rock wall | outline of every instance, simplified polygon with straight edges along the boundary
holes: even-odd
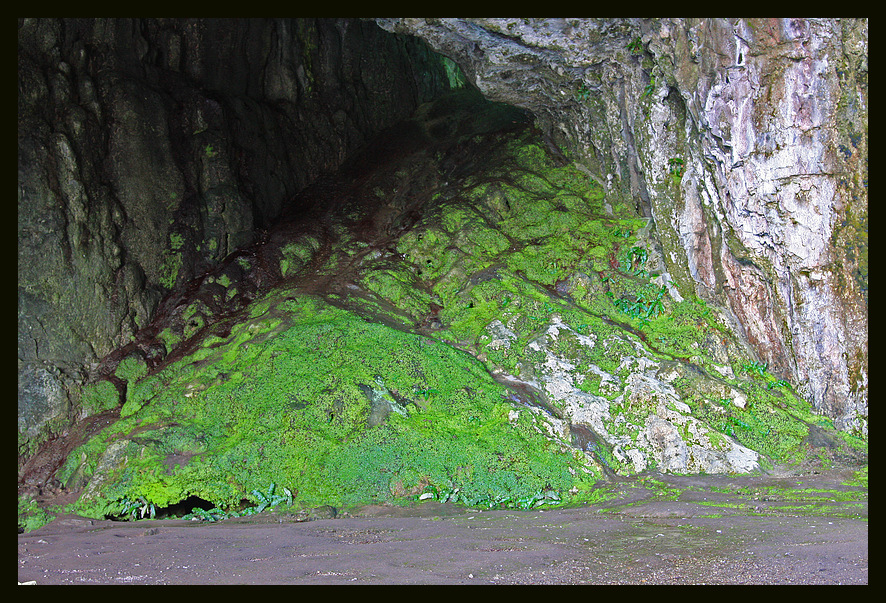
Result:
[[[682,296],[697,296],[727,308],[737,329],[772,374],[789,381],[840,428],[867,434],[867,19],[376,19],[388,31],[417,35],[456,62],[486,97],[532,110],[554,146],[569,154],[583,170],[606,185],[611,198],[628,200],[653,221],[667,271],[661,280],[673,283]]]
[[[46,435],[62,431],[77,412],[77,390],[98,358],[131,341],[134,332],[151,320],[159,301],[171,288],[216,264],[234,249],[249,243],[280,214],[287,200],[319,177],[334,170],[370,137],[413,112],[414,108],[450,87],[453,66],[414,37],[387,34],[370,21],[323,19],[244,20],[134,19],[20,19],[18,27],[19,446],[25,455]]]

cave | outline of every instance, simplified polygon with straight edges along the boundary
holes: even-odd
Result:
[[[746,473],[825,462],[867,467],[867,21],[679,19],[38,19],[18,21],[18,470],[20,500],[63,501],[67,510],[89,517],[125,517],[137,499],[172,516],[179,511],[248,508],[251,493],[287,487],[287,505],[305,509],[407,500],[522,509],[581,502],[596,484],[656,471],[674,474]]]

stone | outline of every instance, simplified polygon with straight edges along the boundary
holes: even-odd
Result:
[[[78,417],[106,411],[110,423],[65,457],[56,478],[73,488],[86,486],[77,508],[98,517],[119,512],[120,501],[138,495],[161,507],[195,495],[230,510],[255,487],[286,485],[304,507],[415,499],[432,488],[443,502],[524,508],[587,496],[594,481],[649,469],[677,473],[750,472],[770,464],[795,463],[816,446],[864,446],[826,421],[863,433],[867,354],[845,336],[833,314],[864,285],[866,209],[859,200],[836,239],[825,232],[848,203],[831,185],[833,172],[799,173],[784,145],[810,131],[812,159],[826,137],[827,94],[805,108],[778,105],[806,130],[760,124],[743,116],[730,131],[729,101],[768,103],[749,88],[732,99],[721,52],[733,28],[750,20],[383,20],[397,34],[385,33],[371,20],[256,20],[245,31],[227,20],[124,20],[20,21],[21,75],[20,136],[20,461]],[[852,245],[856,271],[833,287],[833,254]],[[408,25],[448,48],[467,73],[400,30]],[[78,63],[76,41],[109,40],[113,53]],[[781,43],[736,65],[805,52]],[[809,306],[815,308],[818,349],[804,351]],[[70,107],[79,89],[93,93],[59,119],[43,107]],[[791,40],[803,39],[805,23],[781,21]],[[34,36],[56,36],[51,51],[40,51]],[[818,81],[793,74],[792,91]],[[757,82],[782,103],[777,83]],[[801,226],[787,222],[811,207]],[[45,267],[33,259],[46,243]],[[855,57],[852,78],[867,71]],[[360,60],[375,48],[371,70]],[[823,40],[815,57],[832,56]],[[849,27],[846,41],[867,35]],[[850,425],[844,402],[860,420]],[[828,75],[811,60],[817,79]]]

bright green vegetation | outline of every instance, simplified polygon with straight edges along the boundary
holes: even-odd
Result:
[[[280,262],[280,271],[282,276],[289,276],[295,273],[302,268],[313,256],[319,246],[319,242],[316,238],[308,236],[303,238],[296,242],[291,243],[283,247],[281,251],[283,257]]]
[[[712,486],[693,486],[682,488],[673,486],[647,475],[642,475],[629,484],[623,486],[627,491],[640,490],[646,494],[633,502],[622,504],[610,500],[611,506],[602,507],[601,512],[617,513],[624,509],[641,506],[654,502],[667,501],[681,501],[704,507],[712,507],[725,510],[719,513],[699,514],[693,511],[693,517],[719,518],[736,513],[754,515],[804,515],[849,518],[867,520],[862,511],[868,498],[866,485],[863,489],[837,489],[793,488],[781,485],[731,486],[722,487]],[[702,499],[703,494],[725,495]]]
[[[868,486],[868,468],[866,464],[862,470],[856,472],[853,479],[845,483],[845,485],[862,487],[867,488]]]
[[[683,492],[683,490],[669,485],[648,475],[638,477],[636,484],[631,487],[644,489],[650,492],[655,501],[675,501],[679,499]],[[628,506],[643,504],[648,501],[641,501]]]
[[[123,516],[129,516],[132,520],[149,518],[154,519],[156,515],[156,506],[145,498],[143,495],[132,501],[126,497],[121,501],[120,508],[120,514]]]
[[[256,500],[257,504],[239,511],[226,511],[217,507],[207,510],[197,507],[193,508],[191,512],[181,517],[185,519],[213,522],[231,518],[251,515],[262,512],[266,509],[272,509],[283,503],[290,507],[293,502],[292,492],[287,488],[283,488],[283,495],[276,492],[276,484],[271,483],[266,493],[255,488],[250,495]]]
[[[135,381],[143,377],[147,372],[147,366],[137,356],[133,355],[127,357],[120,361],[115,371],[116,376],[125,381]]]
[[[434,219],[401,236],[397,248],[409,266],[408,273],[418,275],[423,289],[432,291],[441,307],[440,318],[447,329],[439,337],[453,339],[470,347],[480,343],[487,326],[497,318],[524,340],[548,322],[553,312],[571,312],[584,324],[593,318],[575,313],[585,308],[596,314],[616,314],[612,301],[594,295],[593,287],[601,282],[600,271],[609,279],[610,265],[620,260],[627,264],[640,262],[626,259],[633,254],[645,254],[630,235],[646,223],[624,207],[614,214],[604,207],[604,192],[600,185],[573,167],[557,167],[540,145],[519,139],[502,149],[501,167],[472,177],[458,199],[442,204]],[[614,287],[617,281],[619,297],[635,294],[640,287],[631,280],[612,277]],[[558,286],[569,289],[577,304],[566,304],[549,290]],[[408,311],[414,309],[398,303],[403,293],[387,293],[386,298]],[[407,284],[415,290],[414,280]]]
[[[760,512],[761,501],[765,501],[764,512],[796,514],[823,515],[834,517],[843,517],[860,518],[859,513],[854,511],[863,507],[868,498],[867,482],[844,484],[855,487],[850,489],[795,488],[780,485],[761,486],[727,487],[723,488],[711,487],[708,491],[722,493],[746,500],[740,503],[731,503],[720,501],[694,501],[696,504],[729,508],[748,509]],[[857,474],[867,474],[867,467]]]
[[[425,492],[449,493],[448,498],[469,504],[499,504],[517,506],[543,500],[546,490],[564,494],[570,489],[600,477],[579,451],[565,453],[541,433],[527,412],[512,425],[504,391],[475,359],[439,342],[370,322],[314,299],[285,300],[281,297],[265,300],[275,317],[241,323],[227,338],[210,338],[201,351],[153,376],[143,378],[131,389],[119,421],[73,453],[58,477],[69,484],[101,474],[74,507],[85,516],[120,515],[121,501],[140,501],[161,508],[196,495],[224,509],[236,509],[249,491],[271,481],[289,489],[299,506],[345,505],[418,496]]]
[[[33,498],[26,496],[21,496],[18,500],[18,524],[19,528],[27,532],[37,529],[49,523],[54,519],[54,515],[39,507]]]
[[[829,420],[815,413],[809,403],[794,393],[787,382],[776,378],[767,372],[765,366],[758,363],[745,363],[735,373],[746,372],[750,378],[726,380],[743,391],[747,398],[744,408],[737,407],[731,399],[712,400],[699,395],[688,389],[684,399],[698,418],[705,420],[742,444],[765,455],[764,466],[774,462],[799,463],[812,452],[806,441],[811,425],[821,428],[837,440],[843,440],[845,446],[867,454],[867,442],[836,431]]]
[[[684,171],[684,163],[682,159],[678,157],[668,159],[668,171],[673,184],[679,185],[681,179]]]
[[[676,412],[680,439],[697,450],[726,452],[737,442],[764,455],[763,464],[798,463],[813,451],[807,441],[811,424],[850,446],[866,450],[866,443],[841,436],[782,380],[768,373],[765,365],[749,361],[723,318],[699,299],[676,300],[658,273],[663,263],[648,234],[651,223],[574,166],[558,164],[528,131],[489,142],[476,136],[484,162],[471,175],[449,181],[442,192],[430,195],[419,220],[382,253],[345,236],[319,267],[320,240],[308,235],[281,248],[277,260],[282,278],[299,277],[306,266],[334,272],[339,262],[357,267],[351,292],[327,292],[325,298],[302,295],[283,287],[253,301],[230,331],[212,330],[212,310],[200,299],[181,310],[182,326],[159,334],[169,350],[207,329],[210,333],[191,354],[153,374],[135,356],[122,360],[115,374],[128,383],[120,419],[72,453],[58,476],[70,488],[86,487],[72,510],[88,516],[141,517],[194,496],[216,505],[209,511],[193,511],[194,517],[221,519],[275,501],[274,485],[287,494],[285,504],[300,508],[433,499],[477,506],[522,508],[604,501],[615,495],[600,486],[604,466],[626,475],[637,471],[612,445],[636,446],[651,414]],[[492,371],[540,383],[553,358],[565,368],[559,378],[598,408],[610,442],[594,442],[585,454],[551,433],[549,418],[517,403],[514,393],[491,377]],[[84,391],[84,407],[98,410],[117,406],[116,389],[101,381]],[[657,391],[628,388],[637,375],[669,374]],[[567,403],[551,395],[549,409],[566,417]],[[657,495],[674,501],[680,492],[660,485]],[[234,283],[219,279],[229,300]],[[379,199],[391,194],[377,186]]]
[[[641,344],[649,356],[674,365],[680,376],[672,385],[696,417],[711,427],[706,444],[725,451],[729,438],[765,455],[764,463],[799,462],[808,452],[806,423],[820,419],[786,381],[768,375],[765,366],[748,362],[729,327],[701,299],[673,300],[665,287],[653,281],[650,246],[643,232],[648,223],[622,204],[607,209],[603,188],[571,166],[559,167],[531,139],[512,142],[502,153],[501,167],[472,176],[459,196],[441,205],[434,219],[402,236],[397,248],[411,267],[401,270],[412,276],[374,290],[419,322],[421,312],[431,300],[442,307],[439,316],[444,328],[436,335],[482,358],[491,367],[519,377],[527,368],[545,362],[545,353],[526,348],[555,319],[568,326],[550,350],[578,365],[573,373],[581,390],[613,400],[621,391],[615,384],[634,368],[625,362]],[[626,419],[609,425],[615,433],[635,438],[655,405],[643,407],[613,406],[612,410]],[[742,409],[721,393],[742,392],[749,402]],[[409,298],[418,290],[434,292],[436,298],[415,303]],[[683,163],[677,158],[671,161],[672,174],[680,176]],[[582,335],[604,344],[600,346],[578,341]],[[489,329],[494,320],[503,324],[496,333]],[[500,333],[509,333],[509,340],[502,343]],[[600,379],[607,372],[617,381]]]
[[[119,405],[119,395],[115,386],[109,381],[104,380],[96,383],[85,386],[81,395],[81,405],[86,414],[91,416],[107,410],[111,410]]]

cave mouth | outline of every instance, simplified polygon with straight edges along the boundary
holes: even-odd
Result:
[[[364,294],[353,287],[355,271],[365,260],[380,261],[396,252],[397,239],[419,223],[433,221],[441,203],[456,203],[464,181],[496,159],[494,148],[506,144],[522,131],[541,137],[533,113],[506,103],[487,100],[477,89],[466,85],[419,106],[412,116],[380,132],[348,158],[335,173],[319,178],[289,201],[280,215],[253,243],[236,249],[213,268],[176,287],[160,303],[153,322],[137,334],[134,341],[107,356],[99,373],[110,378],[118,362],[129,354],[139,352],[153,374],[195,350],[210,336],[227,337],[234,325],[244,320],[250,303],[270,290],[284,288],[292,293],[316,295],[337,306],[400,329],[421,331],[421,326],[393,322],[383,313],[366,312]],[[170,330],[188,335],[176,349],[168,349],[159,337]],[[219,296],[218,282],[231,282],[237,290],[236,296]],[[338,250],[349,245],[360,247],[343,256]]]
[[[197,496],[193,495],[177,503],[172,504],[159,510],[157,516],[161,518],[167,517],[170,518],[180,518],[186,515],[193,513],[195,509],[200,509],[204,511],[210,511],[216,507],[213,503]]]
[[[105,520],[126,522],[138,519],[190,519],[196,521],[217,521],[239,515],[240,513],[254,511],[257,507],[255,503],[247,499],[241,499],[239,504],[228,510],[222,510],[214,503],[199,496],[191,495],[179,501],[159,508],[144,499],[133,501],[124,501],[121,505],[121,511],[117,513],[109,513],[105,515]]]
[[[180,501],[158,509],[146,500],[133,501],[129,504],[124,504],[121,513],[115,514],[106,514],[104,519],[114,521],[126,521],[149,518],[154,519],[181,519],[189,515],[195,514],[206,516],[217,507],[213,503],[200,497],[191,495]],[[199,511],[206,512],[205,515]]]

